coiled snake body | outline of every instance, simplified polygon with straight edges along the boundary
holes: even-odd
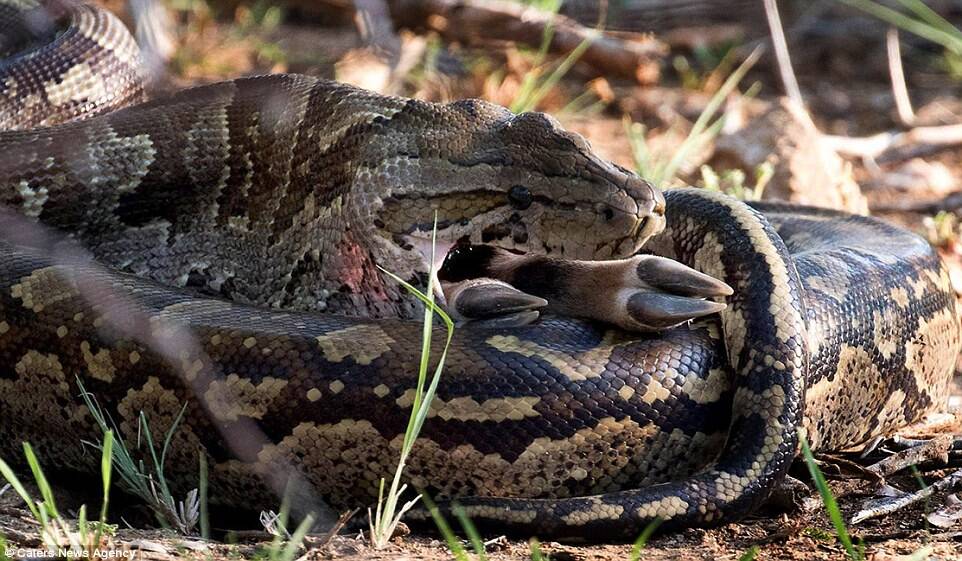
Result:
[[[721,313],[658,334],[638,334],[588,321],[553,316],[519,328],[464,327],[456,331],[430,415],[408,461],[407,481],[441,498],[457,496],[475,522],[546,536],[630,537],[657,516],[673,527],[719,523],[747,513],[764,499],[795,456],[801,426],[815,449],[843,449],[893,431],[942,406],[960,342],[955,296],[939,259],[922,239],[879,221],[835,212],[760,203],[749,206],[719,194],[690,189],[670,190],[662,197],[634,175],[594,156],[585,142],[542,114],[516,114],[476,100],[441,105],[379,95],[331,82],[293,75],[248,78],[187,90],[171,98],[115,109],[140,97],[133,44],[112,18],[93,8],[73,7],[65,11],[66,28],[42,41],[17,39],[0,71],[0,143],[0,200],[5,206],[72,236],[90,250],[97,262],[83,260],[47,239],[17,239],[24,229],[8,212],[0,261],[0,455],[13,459],[20,441],[32,441],[45,465],[93,470],[94,456],[80,444],[100,431],[79,394],[78,377],[129,438],[135,438],[141,410],[159,439],[187,405],[171,446],[169,475],[178,487],[191,488],[199,452],[209,458],[213,499],[246,506],[274,505],[277,491],[296,472],[317,496],[337,506],[368,504],[394,466],[412,403],[421,336],[417,302],[374,266],[423,284],[428,266],[412,240],[430,233],[436,209],[439,237],[570,259],[623,259],[639,249],[672,258],[728,283],[734,290]],[[0,29],[37,7],[29,0],[1,0]],[[613,278],[600,294],[618,294],[624,279]]]

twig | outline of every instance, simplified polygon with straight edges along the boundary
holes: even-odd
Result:
[[[868,468],[857,463],[842,457],[828,454],[819,454],[818,458],[845,467],[859,474],[863,478],[871,480],[873,482],[881,481],[884,476]]]
[[[924,200],[918,201],[911,199],[904,198],[890,202],[880,203],[874,203],[870,206],[870,210],[874,211],[891,212],[909,212],[929,214],[933,214],[942,211],[953,212],[962,209],[962,192],[953,192],[940,199],[934,200]]]
[[[880,478],[886,477],[910,466],[919,464],[927,460],[937,460],[948,461],[948,453],[952,446],[953,439],[951,435],[938,435],[930,440],[892,455],[870,466],[866,470]]]
[[[585,41],[590,42],[580,60],[600,73],[635,79],[639,83],[648,84],[658,82],[661,60],[668,50],[663,43],[649,36],[641,34],[607,34],[584,26],[572,19],[558,14],[549,14],[513,3],[490,0],[388,0],[392,16],[397,25],[431,29],[449,40],[472,44],[495,41],[511,41],[536,46],[542,42],[545,28],[550,26],[553,31],[549,48],[554,53],[569,53]]]
[[[884,533],[853,534],[853,537],[865,543],[875,543],[898,539],[910,539],[916,537],[920,532],[917,530],[902,530]]]
[[[828,146],[843,155],[881,161],[898,161],[917,155],[921,151],[942,149],[962,144],[962,124],[940,126],[916,127],[904,132],[899,131],[885,132],[865,137],[850,137],[827,135],[823,137]]]
[[[777,7],[776,0],[764,0],[764,7],[772,38],[776,58],[782,82],[787,96],[800,107],[803,107],[803,100],[792,65],[784,32]]]
[[[930,439],[918,438],[911,438],[895,435],[887,446],[900,451],[916,447],[924,444],[930,441]],[[951,449],[956,450],[962,450],[962,435],[954,434],[945,434],[944,436],[951,440]]]
[[[331,528],[317,539],[311,539],[310,544],[312,548],[322,548],[329,544],[340,532],[353,516],[359,511],[356,507],[354,509],[343,512]]]
[[[893,513],[909,505],[913,504],[930,496],[937,491],[941,491],[953,487],[962,481],[962,469],[954,472],[948,476],[932,483],[925,488],[913,493],[898,497],[877,506],[861,510],[854,515],[851,520],[851,524],[856,524],[871,518]]]
[[[886,37],[889,70],[894,98],[900,122],[906,126],[911,126],[915,120],[915,116],[909,95],[905,79],[899,41],[898,29],[894,26],[889,28]]]

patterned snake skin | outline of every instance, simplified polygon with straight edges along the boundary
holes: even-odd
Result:
[[[439,236],[576,260],[628,257],[641,247],[726,281],[735,290],[721,314],[657,334],[635,334],[587,321],[552,316],[519,329],[458,328],[428,419],[408,461],[407,481],[441,499],[457,497],[475,523],[543,536],[600,538],[633,536],[658,516],[670,527],[715,524],[743,515],[762,502],[796,456],[800,426],[816,450],[841,449],[893,431],[942,406],[961,341],[954,294],[939,259],[922,239],[879,221],[826,211],[767,204],[746,205],[722,195],[694,189],[668,190],[663,219],[658,194],[637,177],[594,156],[585,142],[542,114],[515,114],[478,100],[442,105],[380,95],[295,74],[248,78],[191,89],[162,100],[116,109],[141,97],[134,44],[114,18],[95,8],[66,6],[54,26],[20,36],[0,34],[0,127],[0,204],[79,241],[94,257],[88,262],[41,233],[9,211],[0,217],[5,244],[0,245],[0,456],[16,458],[20,441],[32,441],[45,466],[94,472],[99,460],[80,442],[97,440],[99,431],[80,395],[78,378],[133,442],[142,411],[159,439],[187,404],[168,457],[168,474],[178,490],[193,488],[199,452],[209,459],[212,500],[243,507],[276,506],[278,490],[297,475],[317,497],[338,508],[372,503],[379,479],[393,472],[412,405],[421,336],[418,303],[374,265],[423,285],[428,266],[407,235],[429,233],[436,208]],[[0,0],[0,31],[37,20],[32,0]],[[521,184],[533,195],[525,206],[505,195]],[[436,357],[444,336],[434,337]]]

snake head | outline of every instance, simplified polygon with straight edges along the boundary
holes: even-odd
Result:
[[[492,245],[513,251],[579,259],[609,259],[633,255],[648,238],[664,229],[664,197],[657,189],[629,171],[597,157],[583,137],[564,130],[555,119],[541,113],[514,114],[502,107],[477,100],[465,100],[443,105],[412,101],[385,125],[385,134],[391,137],[392,153],[379,156],[391,163],[378,169],[390,170],[391,177],[366,176],[381,185],[375,190],[385,193],[373,221],[385,237],[430,236],[436,212],[438,240]]]

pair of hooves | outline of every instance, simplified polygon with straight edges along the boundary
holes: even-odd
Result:
[[[623,289],[626,294],[625,313],[630,320],[618,324],[625,328],[640,331],[653,331],[666,329],[700,317],[720,312],[727,305],[710,299],[733,295],[732,287],[723,282],[670,259],[648,255],[634,257],[636,284]]]
[[[549,312],[605,322],[628,330],[644,332],[663,330],[723,310],[726,304],[708,299],[729,296],[734,292],[727,284],[670,259],[648,255],[640,255],[626,260],[591,263],[591,267],[579,267],[572,262],[571,270],[582,277],[576,282],[554,287],[551,300],[522,291],[503,281],[489,278],[477,278],[455,283],[445,283],[443,287],[449,310],[458,322],[488,327],[516,327],[535,322],[543,312]]]

